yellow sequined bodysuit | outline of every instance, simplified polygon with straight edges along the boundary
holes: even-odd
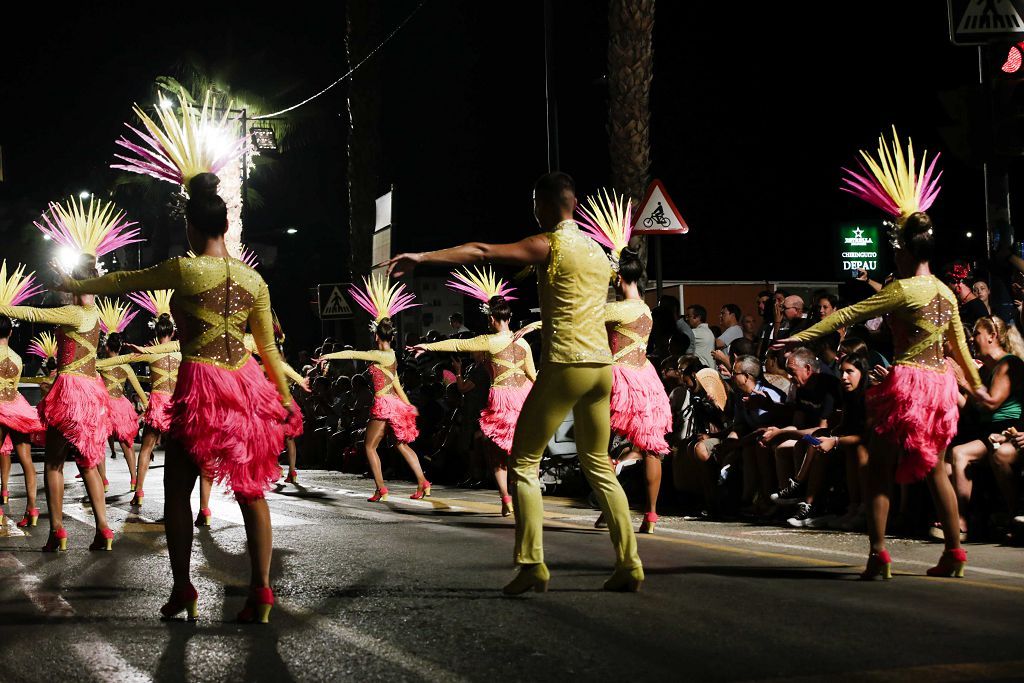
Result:
[[[889,313],[889,323],[892,330],[896,364],[923,368],[938,372],[946,372],[948,368],[944,359],[944,343],[949,342],[954,359],[963,369],[968,380],[974,388],[981,387],[982,383],[967,346],[954,295],[944,284],[932,275],[924,275],[895,281],[864,301],[841,309],[809,328],[793,336],[798,341],[809,341],[835,331],[839,328]]]
[[[97,370],[104,382],[109,396],[114,399],[124,398],[124,382],[128,381],[144,406],[148,403],[146,395],[140,384],[136,374],[128,362],[120,362],[126,357],[122,356],[99,360],[96,365]]]
[[[117,272],[96,279],[66,282],[70,291],[112,294],[151,289],[175,289],[171,304],[172,313],[178,327],[182,361],[211,364],[229,370],[238,370],[249,360],[250,354],[244,345],[246,325],[250,327],[269,376],[277,388],[284,406],[290,405],[291,401],[281,363],[280,355],[274,343],[269,288],[257,272],[236,258],[204,256],[172,258],[146,270]],[[154,377],[154,389],[158,389],[157,382],[170,382],[169,374],[167,379]]]
[[[489,369],[492,380],[491,387],[496,388],[510,387],[517,388],[536,380],[536,372],[533,361],[532,352],[527,342],[522,339],[513,341],[511,332],[500,332],[495,334],[483,335],[468,339],[453,339],[420,345],[427,351],[444,352],[487,352],[489,360]]]
[[[622,301],[605,304],[605,321],[607,328],[608,340],[614,363],[638,369],[644,367],[648,362],[646,351],[648,339],[653,327],[653,321],[649,306],[641,299],[627,299]]]
[[[410,403],[401,385],[397,375],[397,360],[394,350],[382,350],[360,351],[349,350],[322,355],[321,360],[360,360],[372,363],[369,370],[376,398],[389,395],[397,395],[406,405]]]
[[[6,403],[15,400],[23,368],[23,364],[19,355],[7,346],[3,344],[0,348],[0,403]]]
[[[71,374],[93,378],[97,377],[95,366],[100,330],[98,310],[95,305],[85,306],[72,305],[53,308],[39,308],[24,306],[0,306],[0,314],[23,321],[58,325],[57,346],[58,375]]]

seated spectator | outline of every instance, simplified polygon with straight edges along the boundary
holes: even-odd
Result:
[[[787,402],[792,399],[795,387],[790,380],[789,375],[785,367],[785,356],[783,352],[769,351],[765,357],[764,368],[764,380],[779,389],[787,398]]]
[[[866,441],[867,421],[864,394],[869,378],[869,360],[865,355],[853,354],[845,356],[840,366],[840,383],[842,388],[839,423],[831,429],[818,430],[798,443],[797,448],[802,454],[802,464],[794,479],[799,485],[799,490],[792,493],[789,499],[781,497],[776,501],[781,504],[797,503],[797,513],[787,520],[788,525],[795,527],[823,527],[830,518],[818,504],[825,487],[826,468],[825,457],[829,452],[844,458],[849,505],[845,515],[837,525],[845,529],[862,528],[866,523],[866,506],[863,497],[867,489],[867,456]]]
[[[729,353],[729,347],[732,342],[743,337],[743,330],[740,325],[741,309],[735,304],[726,304],[720,310],[719,319],[722,330],[721,334],[715,339],[715,349],[723,351],[727,356]]]
[[[976,439],[952,447],[946,454],[953,484],[959,498],[960,534],[965,538],[968,531],[967,517],[973,489],[973,482],[967,471],[970,465],[985,458],[991,460],[997,443],[1003,443],[1007,432],[1024,428],[1021,417],[1024,399],[1024,342],[1015,328],[1009,327],[999,318],[982,317],[975,324],[973,334],[974,345],[988,377],[988,392],[992,402],[978,405],[981,412],[981,430]],[[936,524],[929,534],[942,540],[945,530]],[[958,381],[962,387],[967,385],[962,373],[958,372]],[[997,478],[1005,473],[1005,468],[994,468]],[[1007,490],[1005,482],[1001,482],[1000,489]],[[968,399],[962,396],[960,401],[965,404]]]
[[[769,498],[774,502],[791,500],[805,493],[803,484],[794,480],[794,476],[801,463],[796,459],[804,454],[796,449],[797,443],[805,436],[813,436],[815,432],[828,427],[839,400],[839,384],[836,377],[820,372],[819,361],[809,348],[799,347],[789,354],[785,365],[796,388],[787,427],[770,427],[762,434],[761,444],[771,447],[775,455],[776,472],[781,488]]]

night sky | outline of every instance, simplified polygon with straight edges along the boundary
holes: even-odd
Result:
[[[834,279],[833,264],[822,257],[837,222],[875,218],[874,212],[838,191],[839,170],[893,122],[921,148],[945,150],[941,129],[951,123],[938,94],[977,79],[977,52],[948,44],[944,3],[896,3],[874,0],[844,6],[848,14],[817,13],[790,5],[713,3],[714,10],[664,0],[657,5],[652,113],[653,176],[662,179],[691,227],[690,235],[666,241],[666,276],[690,279]],[[196,64],[275,105],[287,106],[312,94],[344,72],[345,4],[278,7],[264,15],[254,6],[183,5],[164,19],[97,3],[78,13],[38,12],[19,26],[9,25],[0,49],[3,91],[0,136],[7,182],[0,184],[0,229],[7,257],[41,267],[43,254],[31,220],[52,200],[83,189],[106,192],[118,174],[106,169],[133,102],[153,103],[155,76],[178,73],[183,64]],[[538,0],[508,3],[431,0],[379,55],[383,187],[393,182],[399,188],[396,239],[399,249],[433,248],[472,239],[511,241],[533,232],[529,190],[546,166],[542,3]],[[265,270],[277,307],[291,329],[314,324],[306,306],[306,289],[317,282],[344,279],[346,258],[345,149],[347,87],[343,84],[309,106],[293,123],[292,142],[270,172],[258,169],[251,180],[265,202],[249,212],[249,240],[280,248],[277,264]],[[555,0],[556,76],[561,164],[585,194],[609,182],[606,134],[606,2]],[[949,254],[983,253],[984,198],[981,172],[948,154],[944,156],[944,192],[933,212]],[[380,3],[383,26],[394,26],[418,4],[411,0]],[[295,226],[300,233],[287,238],[282,229]]]

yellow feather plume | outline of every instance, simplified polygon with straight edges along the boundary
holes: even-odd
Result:
[[[34,289],[33,285],[34,273],[24,274],[25,266],[21,264],[8,275],[5,259],[0,264],[0,305],[7,306],[13,305],[19,300],[25,298],[25,293]]]
[[[107,333],[120,333],[135,316],[131,311],[129,304],[109,299],[103,298],[97,300],[97,305],[100,321]]]
[[[42,332],[32,340],[29,349],[33,352],[41,357],[48,358],[56,358],[58,347],[56,338],[52,333],[46,332]]]

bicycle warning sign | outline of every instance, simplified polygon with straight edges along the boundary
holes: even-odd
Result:
[[[689,229],[685,221],[667,193],[661,181],[656,179],[652,183],[648,189],[645,197],[640,206],[640,210],[634,214],[634,221],[633,233],[638,234],[686,234]]]

